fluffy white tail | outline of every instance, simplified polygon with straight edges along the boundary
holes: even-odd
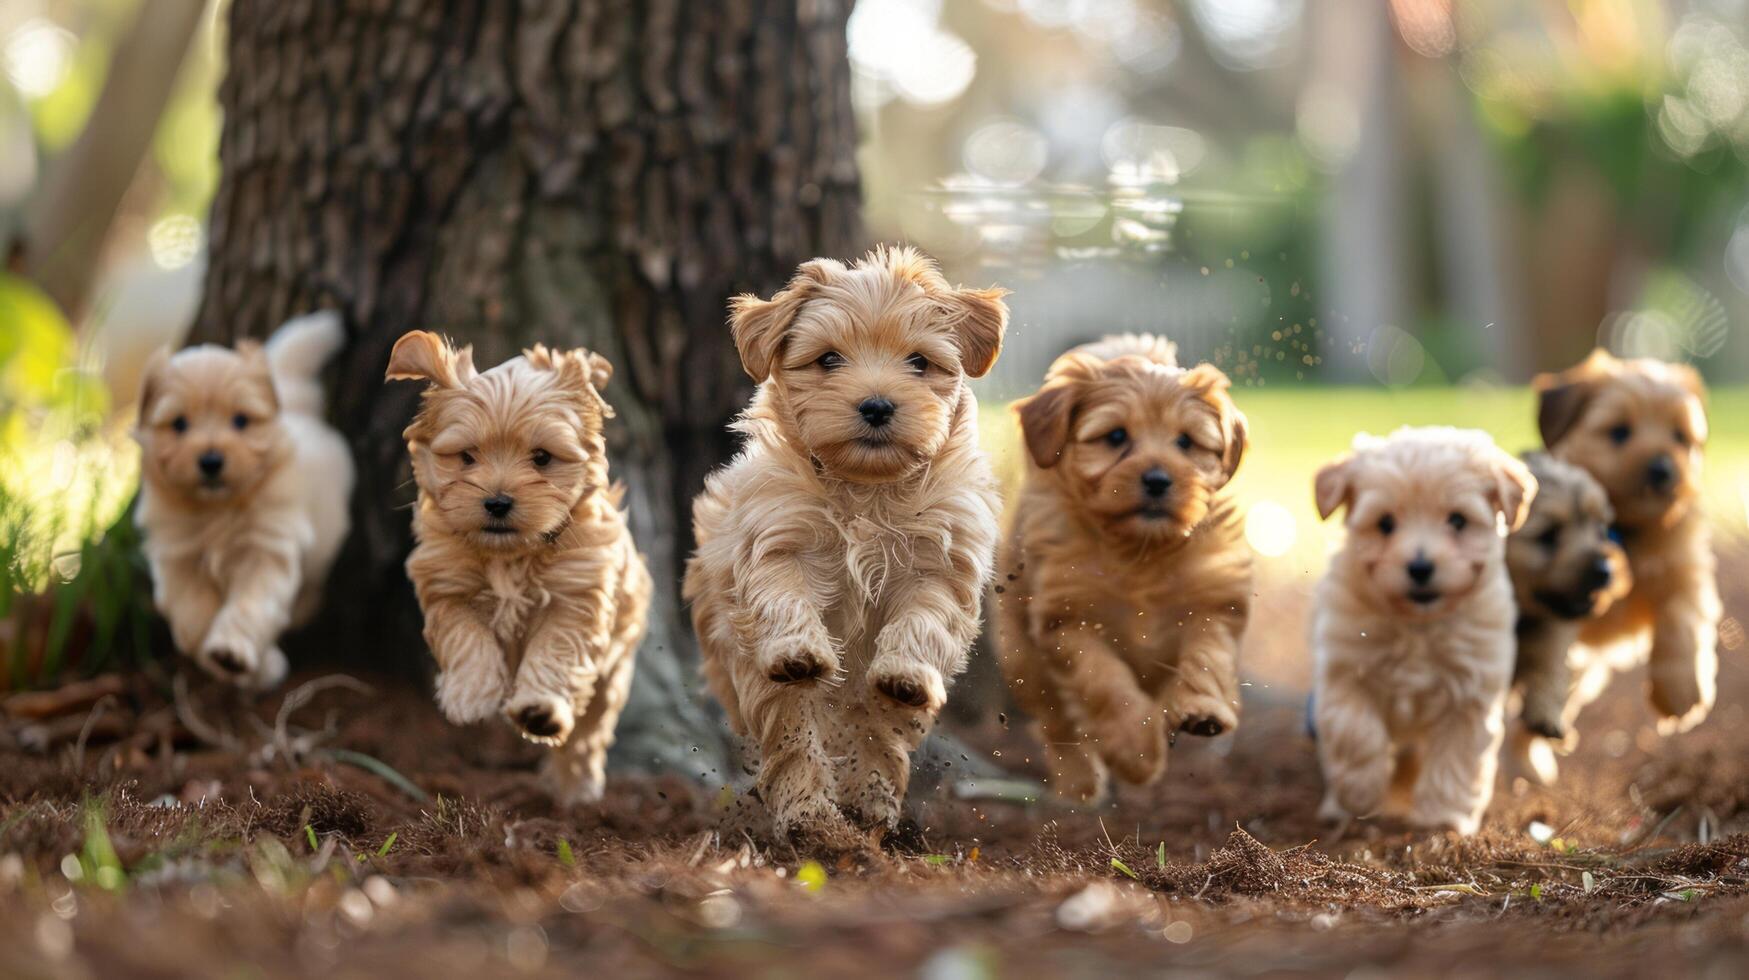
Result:
[[[324,310],[293,318],[282,325],[266,343],[265,349],[283,411],[319,415],[323,413],[324,397],[318,374],[326,361],[344,345],[346,338],[339,313],[333,310]]]

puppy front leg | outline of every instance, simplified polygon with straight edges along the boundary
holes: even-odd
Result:
[[[425,639],[439,665],[435,688],[437,705],[446,718],[454,724],[469,724],[485,720],[497,713],[506,696],[508,676],[504,653],[494,634],[464,600],[459,598],[433,598],[425,602]]]
[[[1093,624],[1080,619],[1049,624],[1044,632],[1043,649],[1054,679],[1065,700],[1074,701],[1100,758],[1117,776],[1133,784],[1149,784],[1163,774],[1166,764],[1166,720],[1151,698],[1140,689],[1130,668]]]
[[[1556,741],[1564,739],[1567,731],[1564,716],[1572,682],[1568,653],[1576,632],[1573,628],[1544,620],[1533,620],[1525,623],[1518,633],[1515,669],[1515,680],[1522,690],[1523,703],[1521,713],[1524,726],[1537,735]]]
[[[1365,816],[1377,811],[1384,802],[1394,768],[1390,735],[1371,698],[1353,682],[1331,677],[1316,686],[1313,710],[1318,754],[1326,785],[1326,793],[1319,816],[1329,822]]]
[[[1657,728],[1666,735],[1688,730],[1708,716],[1716,697],[1717,669],[1717,629],[1722,610],[1716,583],[1708,569],[1682,582],[1656,610],[1648,669],[1652,703],[1661,716]]]
[[[222,604],[224,598],[192,561],[153,562],[154,603],[168,621],[175,646],[185,655],[198,659],[205,639]]]
[[[1240,635],[1244,626],[1243,614],[1224,609],[1211,614],[1200,610],[1191,615],[1184,626],[1177,674],[1164,692],[1163,706],[1176,729],[1198,736],[1211,737],[1236,729],[1239,720],[1240,694],[1237,666]]]
[[[546,761],[544,775],[554,799],[563,805],[599,802],[604,793],[606,756],[629,692],[634,660],[631,650],[622,650],[618,657],[588,689],[579,691],[573,707],[577,713],[575,726],[568,741],[556,748]]]
[[[588,702],[600,671],[606,668],[603,658],[610,645],[606,604],[597,593],[588,593],[586,597],[546,617],[530,635],[509,696],[502,711],[526,739],[542,744],[561,745],[570,737],[575,721],[574,704]]]
[[[271,688],[283,679],[288,666],[276,643],[287,625],[300,583],[297,555],[290,545],[280,548],[260,548],[246,555],[228,570],[230,577],[225,596],[200,647],[198,660],[214,675],[259,689]]]
[[[1504,691],[1487,702],[1456,708],[1432,726],[1425,737],[1421,760],[1422,768],[1415,785],[1410,821],[1421,827],[1452,829],[1465,836],[1475,832],[1491,799],[1504,730]]]

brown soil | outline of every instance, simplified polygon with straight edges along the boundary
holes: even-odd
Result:
[[[1166,779],[1099,809],[956,800],[946,790],[913,800],[914,825],[872,855],[818,869],[736,832],[728,793],[676,777],[614,776],[605,803],[561,813],[541,795],[533,771],[540,754],[497,726],[461,730],[442,723],[423,692],[379,685],[369,695],[333,680],[295,679],[287,693],[250,706],[200,684],[192,692],[142,678],[94,686],[63,703],[22,703],[0,727],[0,976],[509,974],[857,974],[925,970],[931,977],[1160,972],[1347,975],[1356,968],[1496,974],[1578,968],[1600,975],[1735,969],[1749,928],[1749,758],[1741,751],[1749,677],[1736,651],[1725,651],[1719,708],[1701,729],[1669,741],[1653,735],[1639,677],[1626,677],[1581,721],[1585,737],[1554,791],[1504,784],[1482,833],[1468,840],[1367,820],[1337,831],[1314,820],[1321,783],[1302,723],[1303,653],[1291,589],[1270,618],[1291,628],[1254,637],[1246,717],[1236,737],[1179,740]],[[1002,717],[964,737],[1023,775],[1034,767],[1023,727]],[[1749,619],[1749,592],[1728,587],[1728,613]]]

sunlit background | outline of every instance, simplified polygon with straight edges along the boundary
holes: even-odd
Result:
[[[963,280],[1009,285],[1014,316],[1008,351],[984,387],[987,444],[1011,478],[1019,462],[1005,400],[1027,392],[1065,347],[1116,329],[1167,332],[1188,360],[1211,360],[1233,376],[1257,442],[1238,483],[1249,541],[1271,575],[1305,581],[1332,539],[1310,509],[1309,474],[1360,430],[1442,420],[1485,426],[1514,450],[1535,443],[1528,377],[1573,362],[1592,346],[1695,362],[1716,388],[1708,495],[1722,525],[1741,531],[1749,493],[1749,341],[1749,0],[1389,0],[859,0],[849,34],[868,223],[874,237],[918,242]],[[221,12],[206,8],[112,231],[98,253],[89,299],[70,328],[8,278],[0,292],[0,391],[6,414],[0,485],[8,501],[59,514],[58,554],[80,527],[105,525],[131,493],[131,460],[123,432],[134,370],[148,349],[180,336],[193,312],[203,262],[205,210],[216,183]],[[0,16],[0,242],[24,228],[84,127],[140,0],[7,0]],[[67,384],[69,366],[103,374],[108,386]]]

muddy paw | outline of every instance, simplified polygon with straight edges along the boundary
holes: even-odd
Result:
[[[1168,716],[1176,730],[1200,737],[1214,737],[1236,729],[1238,725],[1238,715],[1231,705],[1205,695],[1186,692],[1175,692],[1167,697],[1166,702]]]
[[[933,712],[939,709],[945,701],[945,684],[939,671],[930,665],[898,661],[895,657],[875,659],[868,670],[868,682],[877,693],[894,702],[910,708]]]
[[[781,684],[794,684],[832,677],[839,669],[838,658],[828,643],[804,638],[784,638],[773,641],[763,652],[764,673],[771,681]]]
[[[1046,783],[1055,795],[1066,802],[1093,805],[1104,801],[1108,788],[1108,779],[1104,765],[1096,755],[1080,743],[1061,746],[1046,742],[1045,747]]]
[[[548,695],[523,695],[512,699],[505,707],[504,713],[525,739],[541,744],[554,745],[562,744],[570,734],[574,723],[574,714],[571,704],[565,699]]]
[[[1158,779],[1165,771],[1167,760],[1166,729],[1163,718],[1156,713],[1135,712],[1126,717],[1112,720],[1102,726],[1097,746],[1099,757],[1120,780],[1136,785],[1147,785]]]
[[[1564,725],[1557,719],[1542,717],[1534,717],[1528,712],[1521,718],[1527,730],[1534,734],[1553,741],[1560,742],[1566,738],[1567,731]]]

